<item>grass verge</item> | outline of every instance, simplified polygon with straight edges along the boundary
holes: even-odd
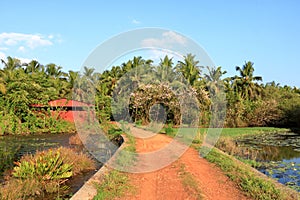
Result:
[[[244,165],[238,162],[232,157],[224,153],[222,153],[215,149],[212,149],[208,155],[206,155],[206,159],[220,167],[225,174],[238,185],[240,189],[244,191],[250,197],[261,200],[273,200],[277,199],[286,200],[292,200],[299,199],[298,193],[279,186],[274,181],[270,180],[265,177],[261,177],[256,173],[253,170],[250,166]]]
[[[254,135],[268,133],[278,133],[289,132],[292,130],[285,128],[266,127],[245,127],[243,128],[223,128],[222,131],[221,136],[224,137],[228,137],[235,138],[248,135]]]
[[[107,200],[114,199],[122,197],[126,193],[130,193],[136,189],[131,185],[130,185],[128,176],[126,173],[122,173],[116,170],[112,170],[105,174],[101,183],[96,183],[97,193],[93,200]],[[135,139],[130,133],[130,129],[128,124],[122,121],[121,126],[123,131],[124,137],[126,137],[124,146],[122,151],[116,153],[116,162],[121,166],[126,168],[133,165],[136,159],[135,158],[136,147],[135,146]],[[113,125],[111,129],[116,129]]]
[[[244,164],[238,161],[233,157],[216,149],[212,149],[209,154],[205,158],[209,161],[214,163],[221,168],[224,173],[233,181],[237,184],[240,189],[245,192],[245,194],[254,199],[269,200],[273,199],[290,200],[299,199],[299,194],[295,191],[293,191],[286,187],[282,186],[274,181],[262,175],[261,176],[249,166],[258,164],[253,161],[252,163]],[[254,127],[252,128],[223,128],[220,136],[221,140],[228,140],[232,141],[233,139],[247,135],[257,135],[267,133],[276,133],[289,132],[290,129],[277,128],[269,127]],[[206,135],[208,128],[199,128],[196,137],[193,142],[192,147],[199,149],[201,145],[203,137]],[[176,128],[171,134],[166,134],[171,137],[175,136],[177,132]],[[236,152],[235,145],[233,145],[231,151]],[[190,128],[185,128],[183,132],[188,132]],[[225,142],[226,147],[229,142]],[[205,151],[204,147],[201,149]]]
[[[203,199],[200,188],[197,186],[199,185],[197,181],[195,179],[192,174],[185,170],[185,165],[181,163],[180,167],[178,172],[181,179],[182,184],[186,192],[194,199],[200,200]]]
[[[108,174],[105,174],[101,183],[101,184],[96,185],[97,189],[97,195],[92,199],[97,200],[111,200],[113,199],[122,197],[127,191],[132,190],[133,186],[130,185],[129,182],[128,176],[124,173],[119,172],[115,170],[111,170]]]

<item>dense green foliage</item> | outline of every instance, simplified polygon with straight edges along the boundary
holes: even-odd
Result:
[[[8,56],[7,61],[1,60],[4,65],[3,69],[0,69],[0,134],[14,134],[40,132],[61,132],[70,130],[70,125],[64,121],[57,119],[57,116],[50,115],[50,110],[46,109],[42,112],[36,112],[31,106],[34,104],[46,105],[49,100],[57,99],[63,97],[69,97],[72,86],[67,77],[68,75],[61,71],[61,67],[54,64],[49,64],[44,66],[34,60],[29,63],[23,64],[17,59],[9,57]]]
[[[141,57],[135,57],[127,62],[100,73],[95,72],[94,68],[85,67],[82,73],[71,71],[67,73],[62,71],[62,67],[53,64],[43,65],[34,60],[29,63],[23,64],[17,59],[9,57],[5,60],[1,60],[4,66],[0,71],[0,134],[43,132],[60,132],[70,130],[70,125],[52,115],[48,109],[37,113],[31,105],[35,104],[46,105],[48,101],[63,98],[74,99],[95,104],[96,114],[100,122],[114,119],[132,120],[144,124],[151,122],[151,107],[156,104],[160,105],[166,110],[168,122],[177,125],[181,123],[192,123],[188,121],[181,121],[182,114],[192,114],[178,108],[179,103],[175,96],[172,92],[174,88],[178,88],[180,84],[177,80],[182,77],[193,89],[181,95],[186,96],[195,95],[198,100],[200,111],[200,120],[199,125],[204,127],[209,126],[212,118],[212,110],[219,109],[213,103],[212,98],[218,98],[223,89],[226,94],[226,112],[217,113],[221,116],[226,114],[225,127],[265,126],[300,127],[300,91],[297,87],[281,86],[275,82],[263,84],[259,82],[263,78],[254,75],[253,62],[247,62],[241,67],[236,67],[238,75],[231,77],[223,77],[226,73],[221,67],[215,68],[208,67],[208,72],[204,74],[204,68],[200,66],[194,55],[188,54],[183,60],[176,63],[166,55],[156,67],[151,60],[146,60]],[[121,93],[130,96],[129,100],[119,98],[118,102],[114,102]],[[223,126],[215,121],[212,126]],[[111,103],[117,103],[114,107]],[[120,116],[127,116],[125,119]]]

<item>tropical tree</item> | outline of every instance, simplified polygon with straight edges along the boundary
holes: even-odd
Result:
[[[157,68],[156,69],[157,77],[160,82],[164,82],[171,83],[175,79],[176,75],[174,71],[173,64],[173,58],[169,58],[167,54],[163,59],[160,59],[160,62]]]
[[[254,70],[253,63],[249,61],[247,63],[246,61],[242,68],[238,66],[236,66],[236,71],[238,71],[240,75],[239,76],[235,76],[231,78],[233,81],[233,85],[235,92],[239,93],[243,99],[255,99],[260,93],[261,89],[260,85],[257,84],[256,81],[262,81],[262,77],[260,76],[254,76]]]
[[[62,67],[60,66],[55,65],[57,64],[51,63],[47,65],[46,66],[46,73],[49,77],[58,78],[63,78],[67,76],[67,74],[66,73],[62,71]]]
[[[0,77],[2,77],[3,81],[4,82],[8,83],[9,82],[12,80],[13,80],[17,73],[19,73],[22,65],[20,60],[12,57],[8,56],[6,61],[2,59],[1,60],[2,64],[4,65],[3,69],[0,69]]]
[[[195,55],[189,54],[186,55],[188,56],[184,56],[184,61],[179,61],[176,67],[176,71],[181,73],[182,75],[191,86],[195,86],[198,81],[199,81],[202,67],[199,66],[199,61],[195,60]]]
[[[215,94],[219,92],[219,90],[224,88],[224,83],[222,79],[221,80],[222,75],[223,75],[227,73],[227,71],[222,71],[221,67],[220,66],[217,68],[212,67],[214,68],[207,67],[208,71],[208,73],[204,75],[205,80],[209,91],[211,92],[209,93]]]
[[[19,59],[10,57],[9,55],[7,58],[7,61],[6,61],[2,59],[1,60],[1,61],[4,66],[3,71],[12,71],[22,66],[21,61]]]
[[[44,66],[39,63],[38,61],[34,60],[33,60],[30,62],[23,65],[26,66],[25,69],[25,73],[31,74],[39,72],[43,72],[44,70]]]

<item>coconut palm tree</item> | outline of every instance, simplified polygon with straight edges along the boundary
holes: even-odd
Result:
[[[38,61],[34,60],[33,60],[30,62],[23,65],[26,66],[25,71],[25,73],[30,74],[36,73],[39,72],[44,71],[44,66],[39,63]]]
[[[5,70],[12,71],[22,66],[21,63],[21,61],[19,59],[13,58],[9,56],[7,57],[7,61],[6,61],[2,59],[1,60],[1,61],[4,66],[3,70]]]
[[[84,69],[83,76],[88,77],[86,78],[91,79],[93,74],[95,70],[95,68],[90,68],[86,66],[84,66]]]
[[[160,59],[160,62],[156,70],[157,75],[158,79],[162,82],[166,82],[169,83],[173,82],[174,79],[176,75],[174,71],[173,64],[173,58],[169,58],[167,54],[163,59]]]
[[[213,68],[207,67],[208,71],[208,73],[204,75],[208,89],[211,93],[215,94],[219,92],[219,90],[223,88],[223,80],[221,79],[222,75],[226,74],[228,72],[226,71],[222,71],[221,67],[220,66],[217,68]]]
[[[12,57],[8,56],[6,61],[2,59],[1,60],[2,64],[4,65],[3,69],[0,69],[0,75],[4,81],[5,82],[9,82],[14,79],[14,78],[17,73],[17,69],[21,69],[21,67],[22,65],[20,60]]]
[[[197,82],[200,78],[201,70],[202,67],[198,66],[199,63],[200,62],[195,60],[195,55],[190,54],[186,54],[188,55],[184,56],[184,61],[179,61],[176,67],[176,71],[181,73],[182,75],[191,86],[195,86]]]
[[[61,66],[57,66],[56,64],[51,63],[47,65],[46,66],[46,73],[49,77],[58,78],[62,78],[67,76],[67,74],[62,71],[62,67]]]
[[[242,68],[238,66],[236,66],[236,71],[238,71],[240,75],[239,76],[235,76],[231,78],[233,81],[233,87],[236,92],[240,94],[243,99],[252,99],[258,97],[256,96],[260,94],[261,89],[260,85],[257,84],[256,81],[262,81],[262,77],[260,76],[254,76],[253,71],[254,73],[254,70],[253,63],[249,61],[247,63],[246,61]]]

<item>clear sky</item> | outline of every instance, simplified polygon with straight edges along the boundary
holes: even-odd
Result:
[[[105,1],[83,1],[51,0],[47,1],[29,0],[1,0],[0,23],[0,58],[10,56],[25,59],[36,59],[43,64],[54,63],[62,66],[64,70],[80,70],[81,66],[93,49],[106,40],[117,34],[137,28],[150,27],[158,27],[173,30],[189,37],[198,43],[206,50],[217,66],[221,66],[228,72],[227,76],[236,75],[235,66],[241,66],[248,60],[254,62],[255,74],[263,77],[265,83],[273,80],[282,85],[288,85],[300,87],[300,66],[299,62],[300,54],[300,1],[296,0],[254,0],[248,1],[244,0],[180,1],[155,0],[147,1],[117,1],[113,0]]]

